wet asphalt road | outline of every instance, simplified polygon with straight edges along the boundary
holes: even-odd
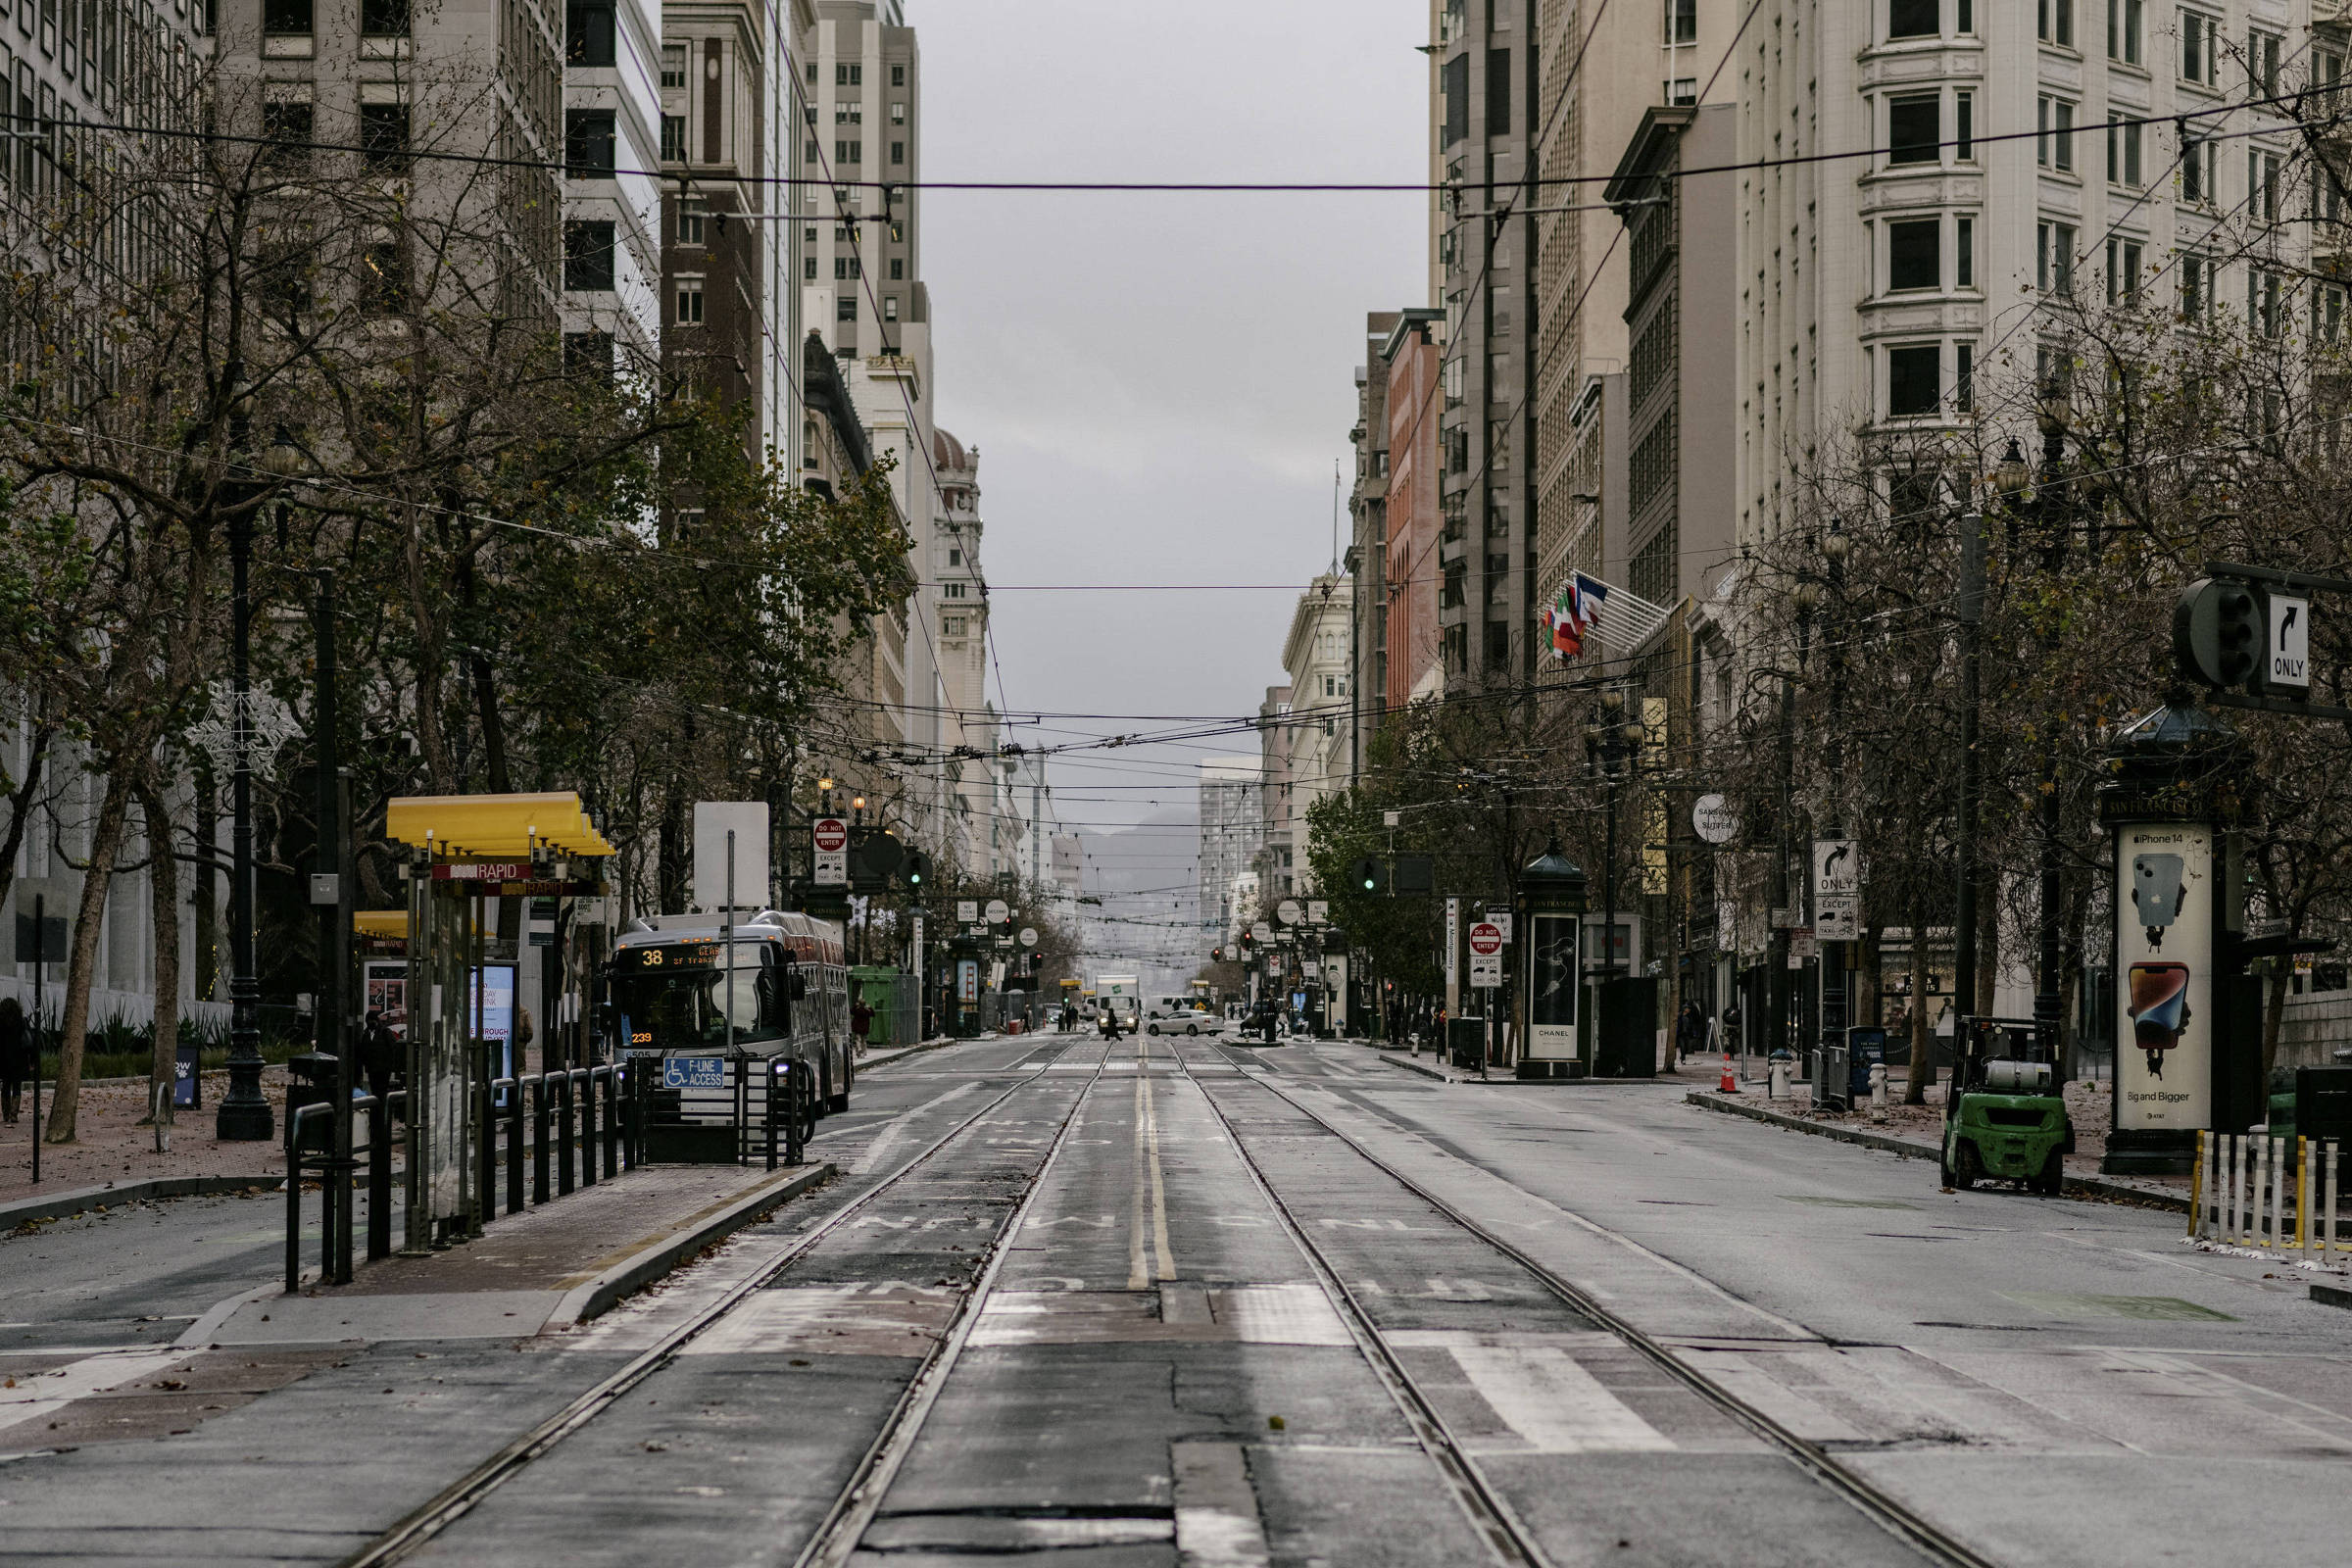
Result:
[[[1938,1194],[1931,1168],[1686,1107],[1678,1086],[1450,1087],[1399,1072],[1351,1045],[1252,1051],[1163,1040],[1102,1045],[1050,1038],[981,1042],[905,1059],[861,1080],[854,1112],[827,1122],[817,1150],[846,1175],[650,1296],[578,1332],[527,1342],[433,1341],[319,1349],[295,1380],[170,1437],[40,1452],[1,1431],[0,1555],[7,1562],[334,1561],[864,1194],[997,1095],[995,1107],[808,1250],[648,1381],[484,1500],[418,1555],[442,1563],[794,1562],[946,1334],[954,1355],[869,1509],[836,1533],[837,1562],[962,1565],[1013,1555],[1058,1564],[1454,1564],[1493,1561],[1482,1529],[1330,1288],[1342,1285],[1541,1559],[1561,1563],[1877,1563],[1924,1559],[1719,1408],[1367,1161],[1351,1137],[1699,1370],[1995,1561],[2045,1563],[2204,1561],[2260,1532],[2265,1562],[2334,1560],[2352,1453],[2352,1316],[2310,1303],[2292,1271],[2184,1250],[2171,1214],[2001,1193]],[[133,1346],[162,1336],[274,1264],[275,1205],[203,1199],[0,1244],[0,1314],[45,1347]]]

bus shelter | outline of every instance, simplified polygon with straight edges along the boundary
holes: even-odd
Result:
[[[474,1087],[490,1078],[485,988],[473,979],[485,969],[483,900],[602,897],[608,892],[598,862],[615,852],[590,819],[576,792],[556,793],[401,798],[389,802],[386,837],[409,852],[401,869],[410,889],[407,921],[407,1249],[417,1251],[478,1229],[488,1202],[468,1152],[481,1131],[475,1121],[488,1107]]]

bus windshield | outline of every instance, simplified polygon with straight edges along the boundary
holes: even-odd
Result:
[[[730,1019],[737,1048],[786,1038],[789,1032],[784,983],[789,970],[774,965],[772,949],[763,955],[744,944],[740,946],[730,987],[727,969],[705,964],[675,965],[680,950],[656,948],[625,951],[618,956],[624,966],[613,978],[613,1004],[628,1022],[630,1050],[721,1050],[728,1044]],[[694,953],[699,959],[710,950]]]

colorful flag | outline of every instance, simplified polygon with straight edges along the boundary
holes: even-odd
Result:
[[[1564,661],[1581,656],[1582,650],[1581,628],[1575,618],[1569,591],[1563,588],[1554,607],[1544,611],[1540,618],[1550,633],[1554,658]]]
[[[1579,634],[1589,631],[1597,623],[1608,593],[1608,586],[1599,580],[1587,575],[1580,570],[1573,573],[1568,590]]]

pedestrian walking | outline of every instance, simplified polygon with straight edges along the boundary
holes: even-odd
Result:
[[[1107,1041],[1116,1041],[1120,1036],[1116,1004],[1106,1004],[1103,1008],[1103,1035]]]
[[[862,1052],[868,1045],[868,1037],[875,1011],[860,995],[853,1005],[851,1011],[851,1028],[857,1044],[857,1049]]]
[[[1676,1047],[1678,1061],[1683,1057],[1704,1050],[1705,1024],[1699,1009],[1694,1002],[1685,1002],[1678,1023]]]
[[[391,1092],[395,1079],[405,1064],[405,1045],[392,1030],[381,1008],[368,1008],[365,1016],[362,1045],[361,1065],[366,1075],[369,1093],[380,1101]]]
[[[0,1121],[11,1125],[19,1121],[24,1082],[30,1076],[34,1065],[31,1037],[22,1005],[14,997],[0,998]]]

